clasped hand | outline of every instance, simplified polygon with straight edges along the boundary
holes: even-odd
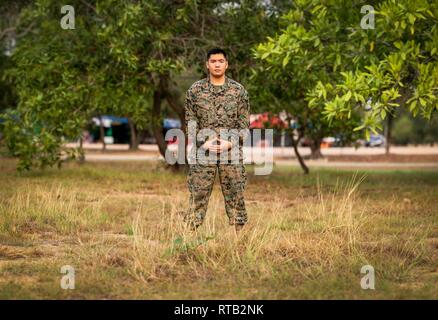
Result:
[[[207,149],[211,152],[216,153],[221,153],[232,148],[232,143],[226,140],[220,139],[219,140],[216,136],[214,139],[208,140],[202,145],[202,148]],[[216,142],[219,141],[219,144]]]

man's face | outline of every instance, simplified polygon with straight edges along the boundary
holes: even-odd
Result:
[[[209,71],[210,75],[216,77],[222,77],[225,73],[225,72],[228,67],[228,63],[223,54],[219,53],[220,54],[213,54],[211,55],[206,63],[206,66]]]

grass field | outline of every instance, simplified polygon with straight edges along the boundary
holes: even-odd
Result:
[[[238,236],[227,223],[220,187],[217,180],[210,203],[206,221],[197,234],[191,233],[183,226],[181,212],[188,204],[188,193],[185,173],[176,174],[165,170],[159,163],[141,162],[71,163],[62,168],[22,174],[16,173],[14,160],[2,159],[0,163],[0,299],[7,299],[225,299],[312,299],[329,298],[350,299],[438,298],[438,171],[429,169],[415,171],[377,170],[356,171],[329,169],[315,169],[305,177],[298,168],[276,167],[270,176],[253,176],[253,167],[247,166],[249,177],[245,198],[250,222]],[[65,290],[60,287],[61,269],[65,264],[75,267],[75,290]],[[372,265],[375,270],[375,290],[363,290],[360,285],[362,265]]]

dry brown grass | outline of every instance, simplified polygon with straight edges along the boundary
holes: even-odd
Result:
[[[55,170],[42,174],[16,175],[4,162],[0,172],[3,176],[0,207],[0,297],[5,298],[214,298],[282,299],[299,298],[372,298],[437,297],[437,214],[430,202],[438,195],[437,172],[427,173],[415,172],[410,175],[386,172],[340,172],[321,170],[307,177],[294,172],[286,173],[277,168],[271,177],[251,176],[246,194],[250,222],[238,235],[227,223],[219,186],[215,186],[204,225],[196,232],[190,232],[183,223],[181,212],[187,205],[187,193],[184,174],[174,175],[157,165],[150,167],[143,163],[131,164],[87,164],[81,167],[71,164],[60,172]],[[360,289],[360,267],[367,263],[376,268],[376,291]],[[76,270],[76,290],[60,290],[61,265],[73,265]],[[414,178],[421,187],[421,193],[412,182]]]

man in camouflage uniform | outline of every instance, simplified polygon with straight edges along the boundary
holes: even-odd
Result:
[[[216,48],[208,52],[206,65],[210,76],[196,82],[187,90],[185,106],[186,127],[189,132],[190,124],[196,124],[196,134],[202,129],[212,129],[217,136],[204,141],[195,138],[194,145],[195,153],[199,154],[196,150],[204,151],[209,157],[207,161],[198,161],[194,164],[189,162],[189,169],[187,181],[190,194],[190,206],[185,218],[194,230],[203,223],[217,172],[218,170],[221,188],[224,199],[226,212],[230,225],[234,225],[238,232],[247,221],[247,214],[244,199],[244,192],[247,182],[247,177],[244,165],[242,148],[244,139],[248,136],[249,122],[249,100],[247,90],[240,84],[224,75],[228,65],[226,53],[221,49]],[[222,134],[224,129],[229,130],[239,131],[238,135],[231,136],[231,141]]]

